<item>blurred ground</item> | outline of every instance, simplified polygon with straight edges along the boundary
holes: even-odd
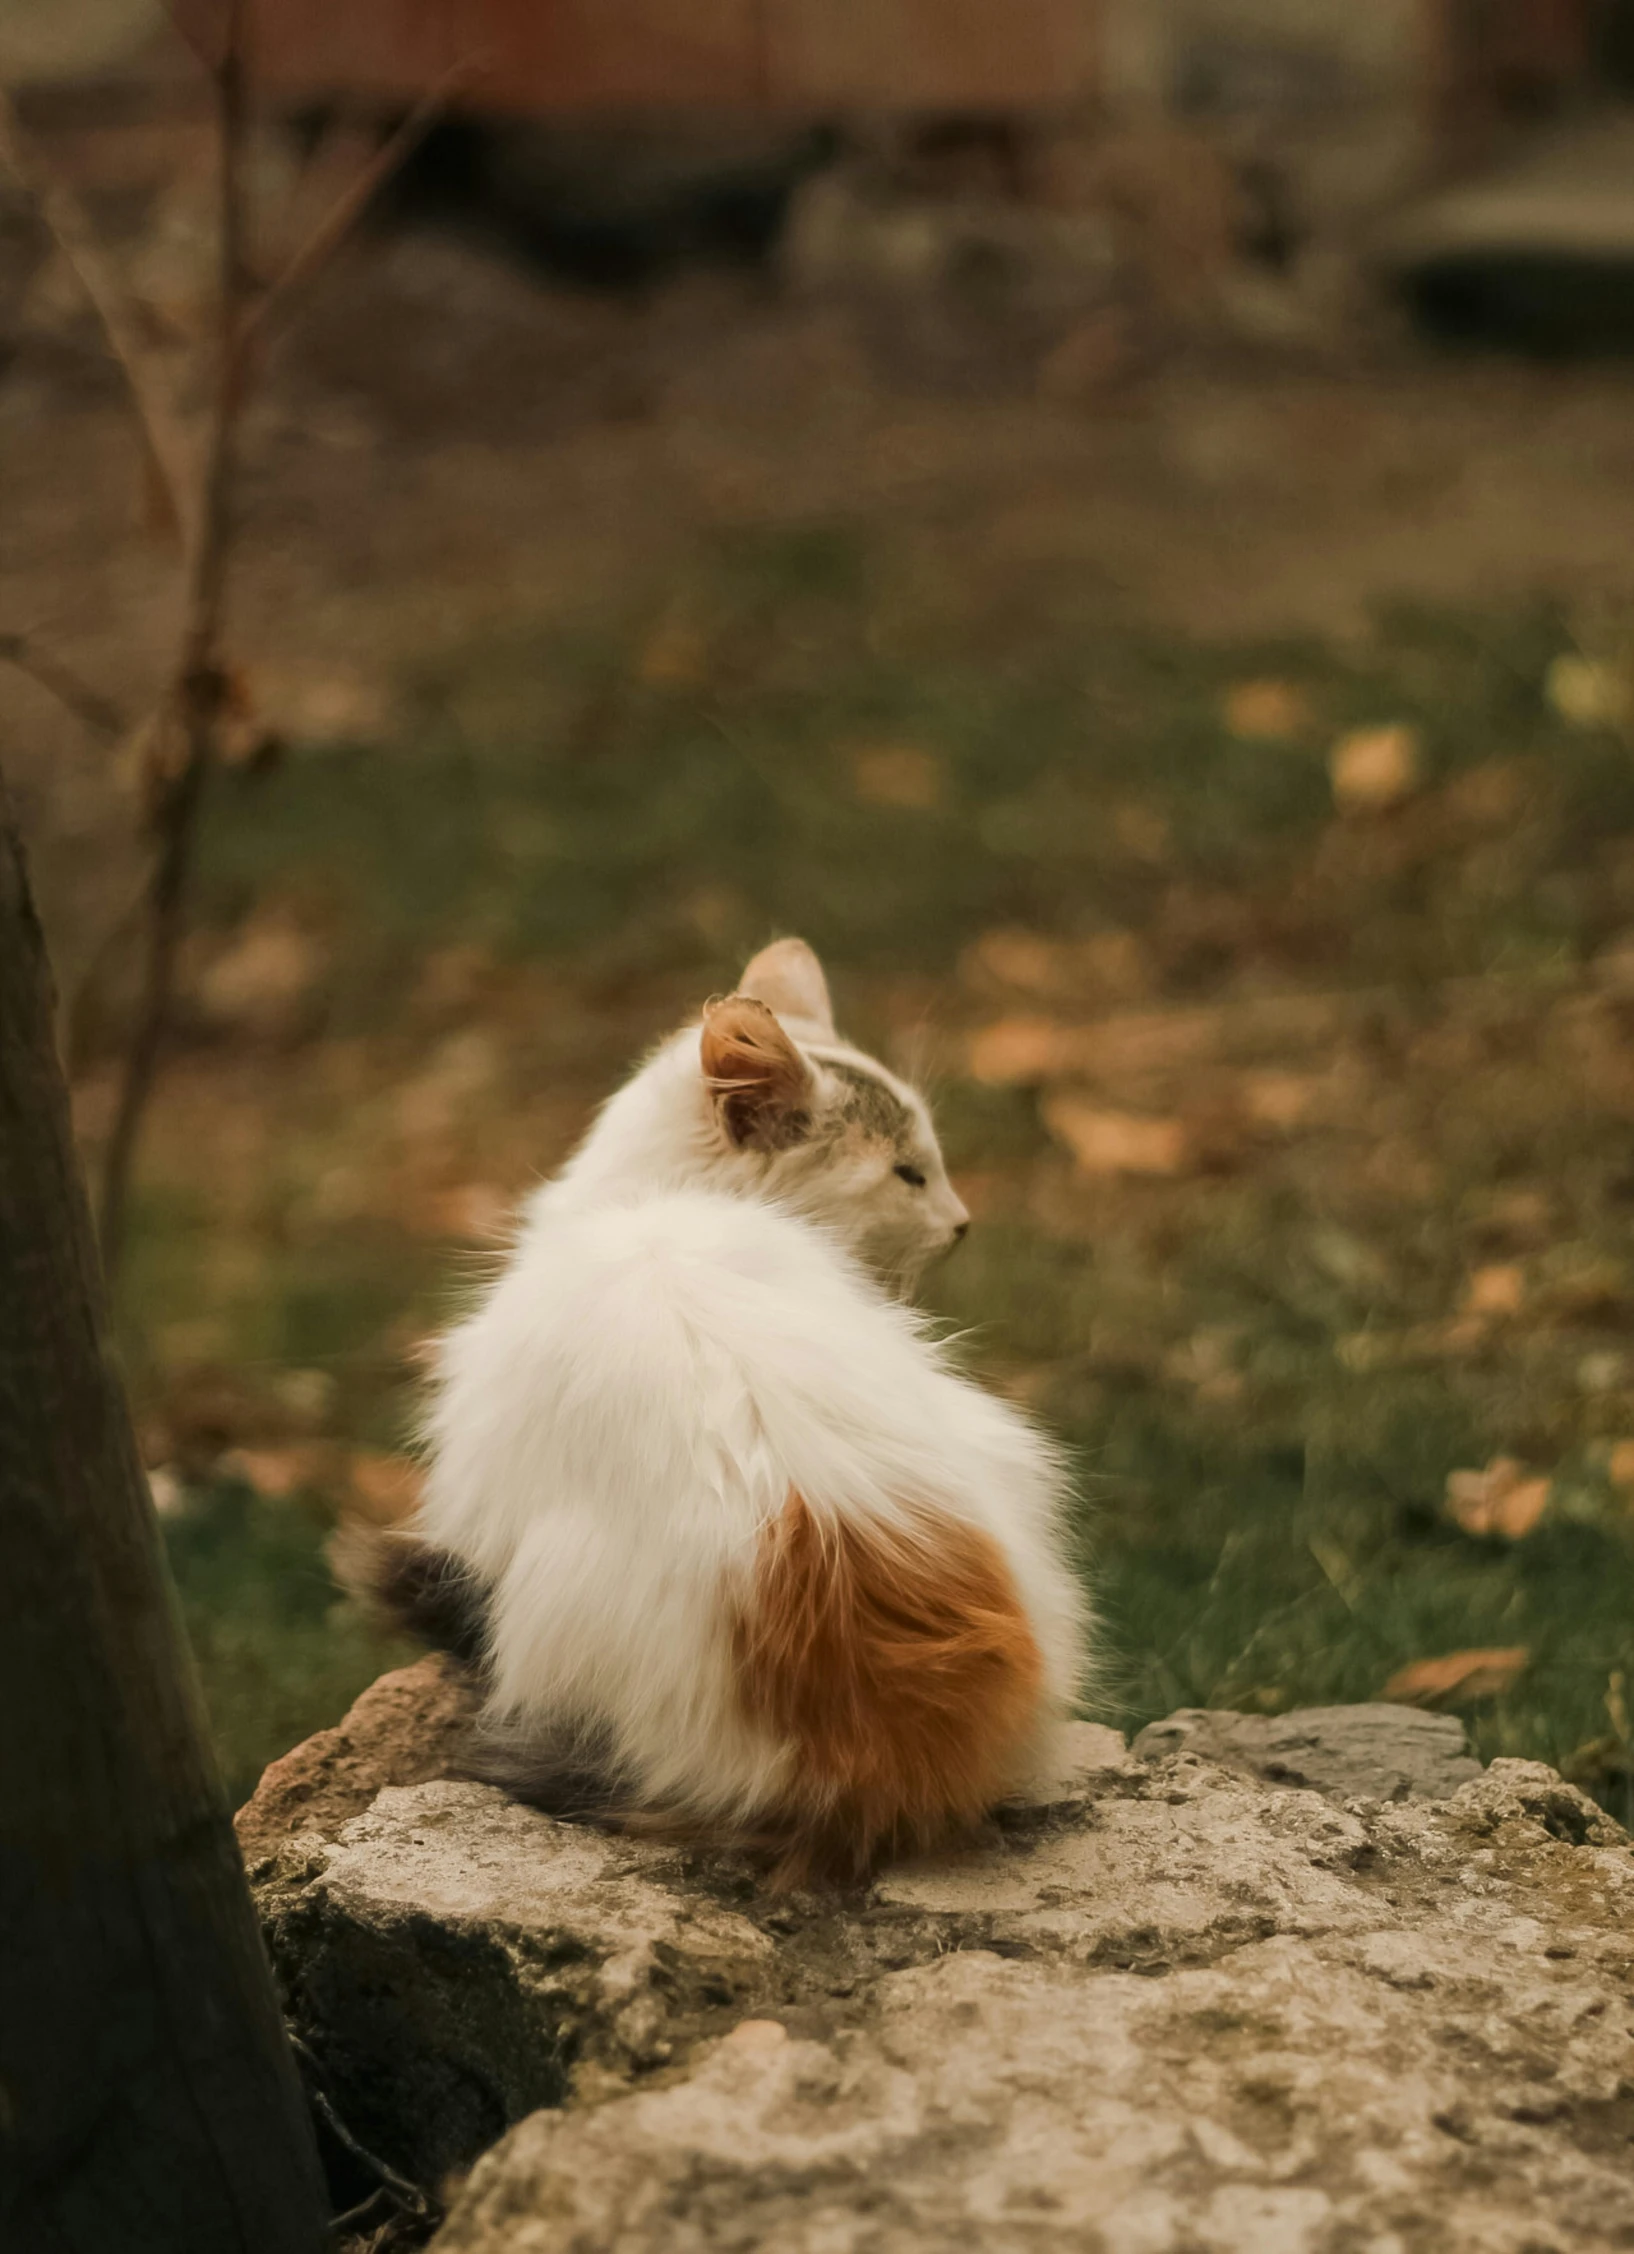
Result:
[[[234,1784],[340,1707],[385,1655],[336,1605],[317,1558],[323,1513],[348,1490],[383,1512],[401,1504],[416,1347],[480,1271],[512,1197],[560,1157],[628,1060],[782,928],[820,946],[855,1034],[935,1078],[951,1159],[979,1226],[934,1289],[977,1364],[1038,1408],[1078,1450],[1107,1628],[1106,1714],[1135,1723],[1186,1702],[1275,1707],[1374,1694],[1419,1661],[1453,1662],[1407,1690],[1465,1706],[1484,1749],[1564,1759],[1624,1813],[1633,1756],[1621,1684],[1634,1663],[1634,754],[1627,659],[1634,375],[1429,359],[1382,338],[1363,365],[1199,352],[1089,403],[912,381],[855,323],[738,279],[694,279],[635,302],[554,293],[470,247],[423,231],[363,246],[326,283],[255,413],[235,610],[252,699],[286,746],[273,770],[226,777],[212,807],[186,1023],[150,1132],[122,1317],[146,1442]],[[137,458],[113,379],[72,335],[27,345],[0,377],[0,629],[26,630],[137,712],[168,629],[174,567],[139,521]],[[137,869],[110,760],[29,683],[0,669],[0,719],[66,987],[100,954],[76,1099],[91,1150],[105,1121],[127,948],[116,921]]]

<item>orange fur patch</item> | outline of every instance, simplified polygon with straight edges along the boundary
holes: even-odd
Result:
[[[762,1002],[739,993],[711,1003],[704,1013],[700,1050],[703,1074],[711,1086],[723,1125],[733,1143],[776,1149],[798,1140],[809,1125],[810,1078],[805,1062],[772,1011]]]
[[[1035,1720],[1043,1677],[1039,1651],[1004,1559],[987,1534],[943,1514],[920,1513],[903,1530],[819,1520],[797,1492],[762,1536],[753,1597],[735,1628],[735,1659],[744,1707],[757,1722],[795,1744],[795,1785],[778,1819],[779,1882],[792,1885],[813,1876],[859,1879],[883,1852],[921,1846],[980,1816],[1004,1788],[1007,1763]]]

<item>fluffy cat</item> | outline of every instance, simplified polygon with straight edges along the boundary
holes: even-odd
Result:
[[[734,992],[665,1043],[609,1102],[576,1155],[528,1204],[504,1273],[443,1343],[428,1421],[429,1478],[414,1528],[377,1546],[365,1575],[402,1618],[480,1666],[487,1690],[485,1772],[541,1804],[762,1850],[781,1884],[861,1877],[885,1853],[928,1844],[969,1822],[1024,1781],[1077,1692],[1086,1614],[1059,1532],[1064,1477],[1052,1449],[1020,1414],[956,1373],[902,1296],[968,1226],[919,1094],[836,1035],[824,974],[809,947],[789,938],[756,956]]]

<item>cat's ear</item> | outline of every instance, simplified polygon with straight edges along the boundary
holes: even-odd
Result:
[[[739,992],[707,1006],[703,1019],[700,1054],[703,1076],[722,1130],[736,1148],[785,1149],[803,1140],[810,1130],[813,1087],[810,1069],[766,1002]]]
[[[792,937],[776,941],[759,952],[746,967],[738,983],[738,993],[763,1002],[781,1017],[797,1019],[831,1040],[835,1033],[832,1008],[825,976],[817,956],[805,941]]]

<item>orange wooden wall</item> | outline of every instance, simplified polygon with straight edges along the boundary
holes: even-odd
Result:
[[[485,105],[532,111],[593,111],[686,107],[720,110],[1000,109],[1069,106],[1095,85],[1097,0],[250,0],[255,80],[290,93],[411,96],[464,56],[485,55],[490,62],[471,94]],[[204,44],[220,0],[185,0],[181,12]]]

